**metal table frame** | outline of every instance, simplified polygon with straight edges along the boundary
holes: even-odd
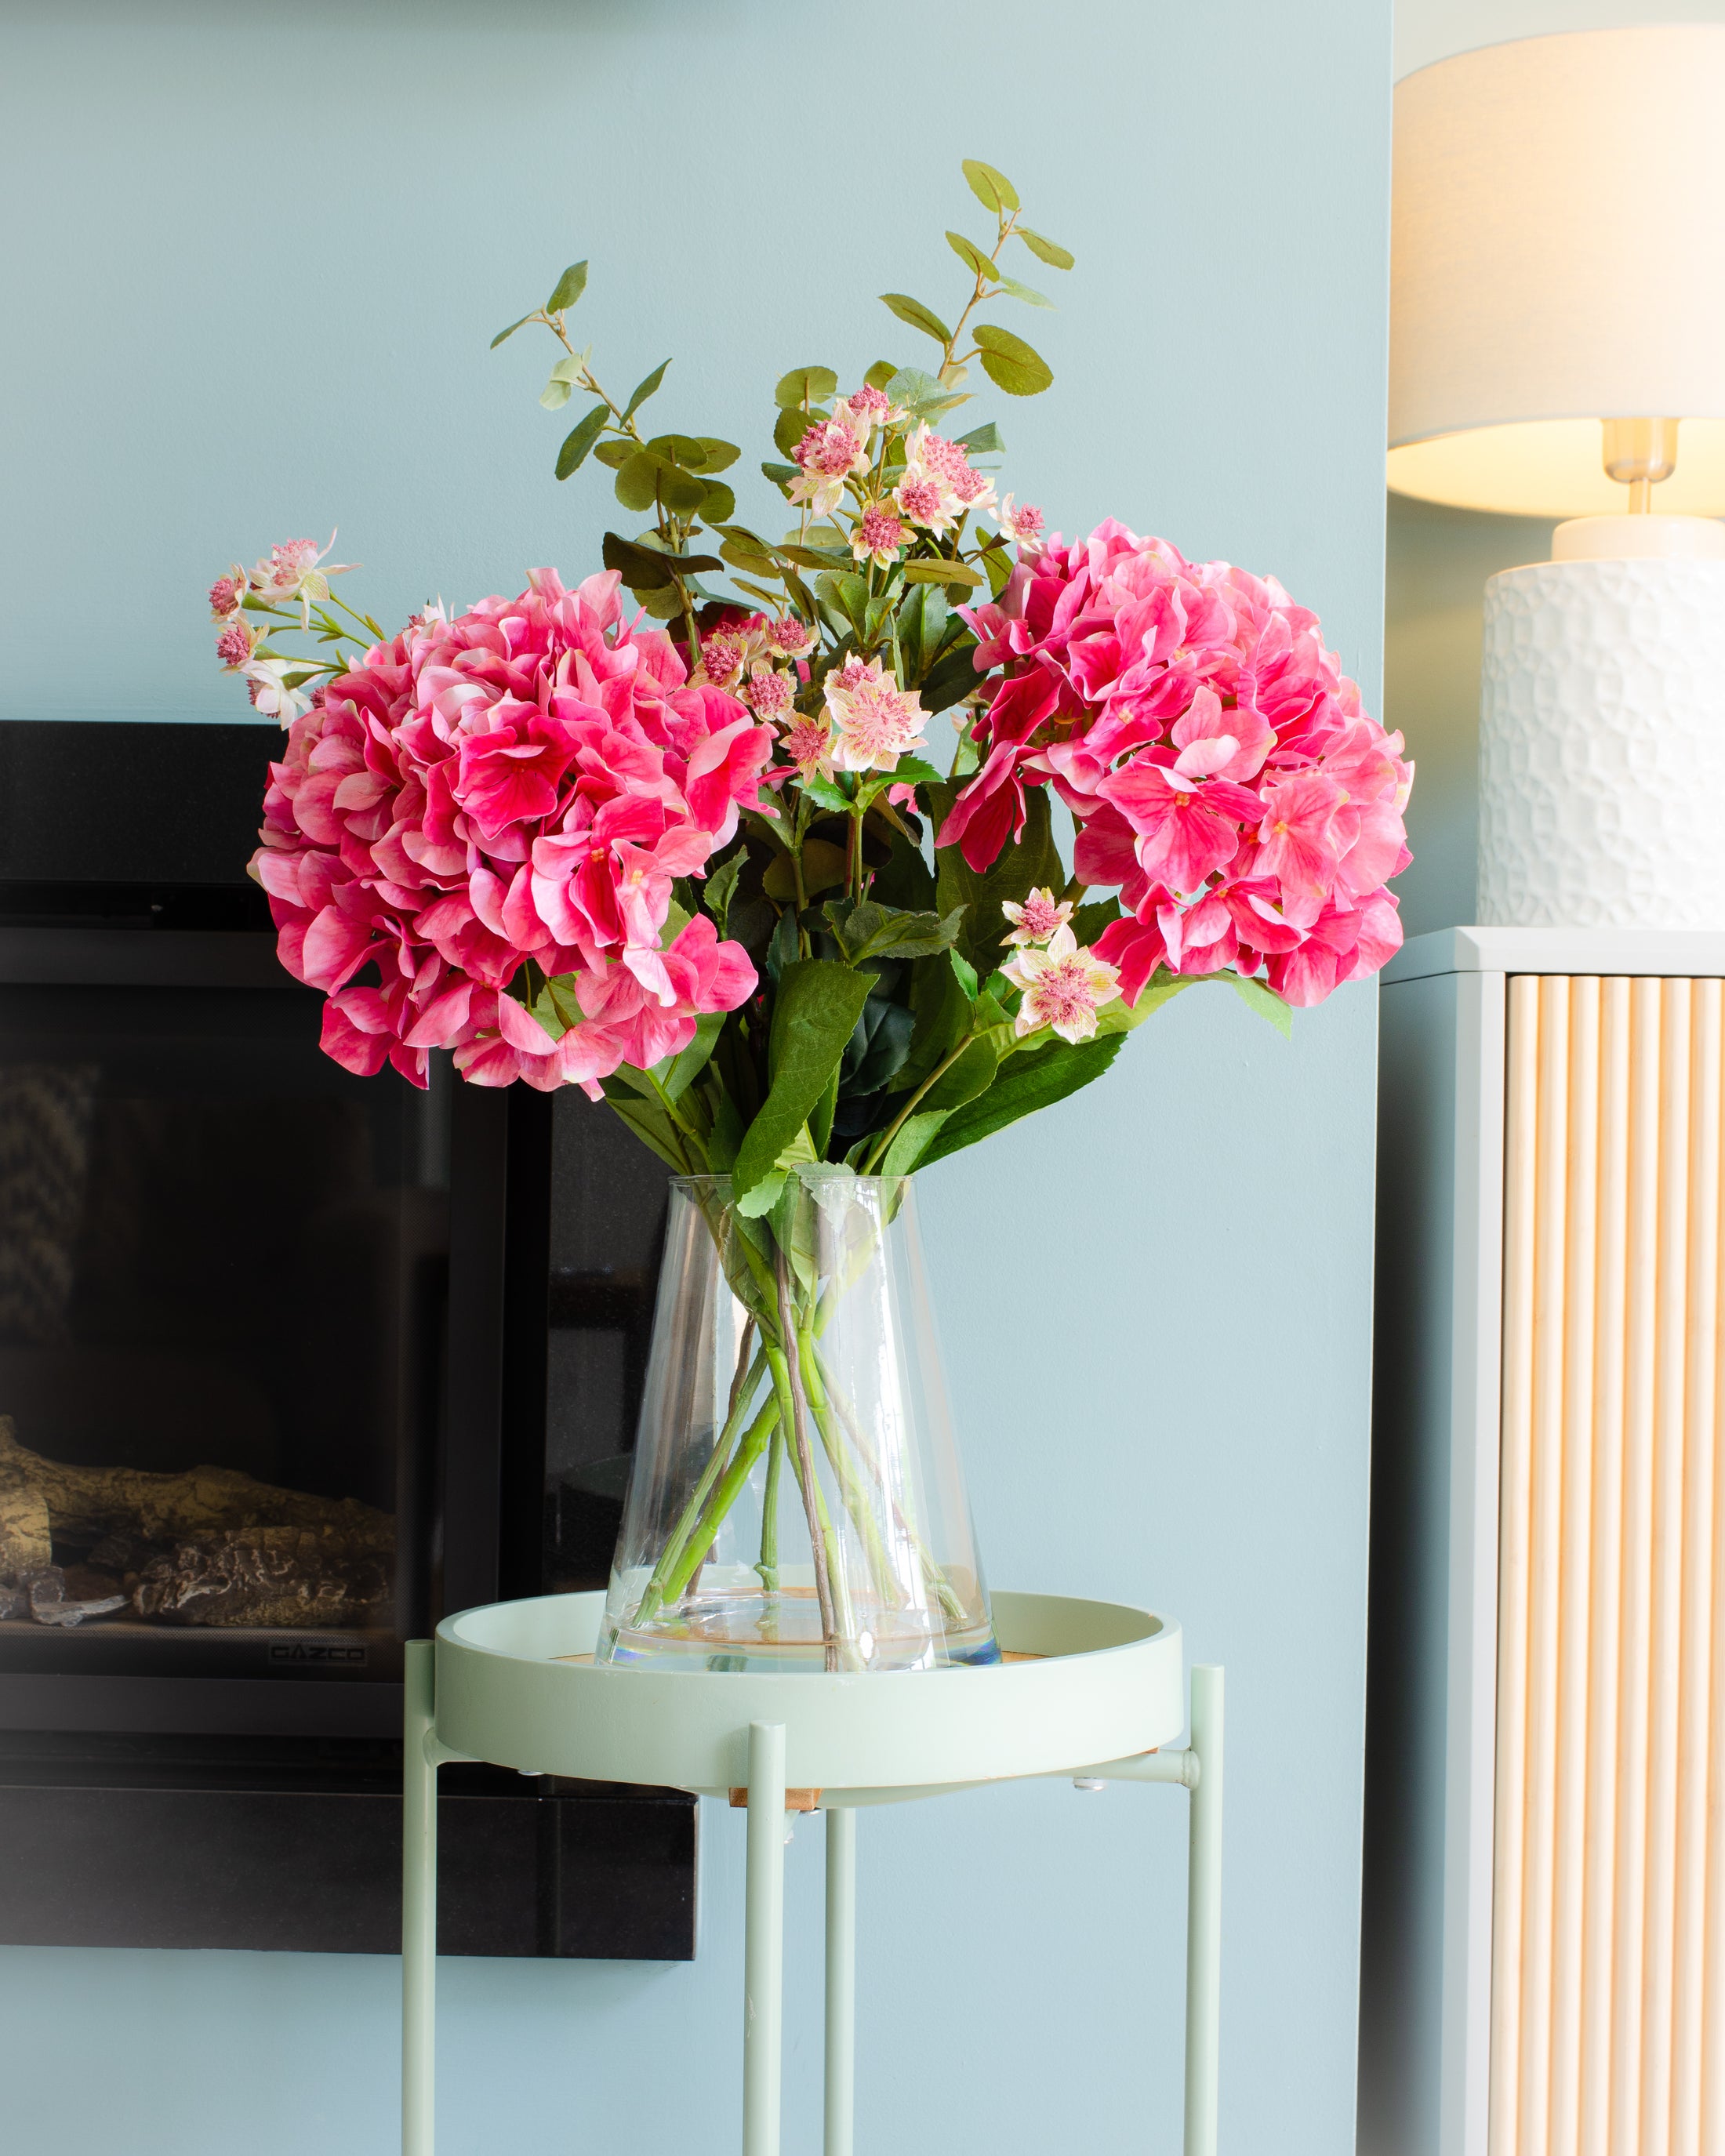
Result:
[[[788,1788],[826,1813],[824,2156],[852,2156],[854,2140],[856,1810],[1010,1779],[1059,1774],[1087,1788],[1113,1781],[1176,1783],[1189,1792],[1184,2156],[1216,2156],[1219,2046],[1219,1949],[1224,1742],[1223,1671],[1209,1665],[1193,1668],[1189,1747],[1164,1748],[1184,1722],[1180,1629],[1168,1620],[1123,1605],[1004,1593],[993,1597],[998,1635],[1014,1661],[996,1668],[896,1674],[768,1676],[595,1666],[590,1659],[605,1599],[596,1593],[540,1598],[464,1612],[407,1649],[403,1817],[403,2156],[434,2156],[437,1768],[444,1763],[479,1759],[527,1772],[747,1794],[742,2156],[779,2156],[783,2016],[783,1857]]]

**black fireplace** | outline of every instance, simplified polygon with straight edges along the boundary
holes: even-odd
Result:
[[[429,1090],[347,1074],[318,1050],[319,1000],[280,968],[262,896],[245,879],[273,726],[13,722],[0,726],[0,1941],[388,1948],[394,1942],[402,1647],[451,1609],[605,1582],[644,1371],[664,1201],[664,1169],[585,1097],[467,1088],[435,1057]],[[693,1952],[695,1809],[681,1794],[533,1780],[475,1767],[447,1777],[444,1940],[450,1952],[685,1956]]]

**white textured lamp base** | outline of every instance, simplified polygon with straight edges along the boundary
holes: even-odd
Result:
[[[1520,567],[1496,575],[1486,583],[1480,746],[1479,921],[1497,926],[1725,929],[1725,560],[1644,558],[1561,561]]]

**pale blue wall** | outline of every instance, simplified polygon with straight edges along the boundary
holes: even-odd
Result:
[[[336,523],[381,612],[509,587],[529,562],[592,563],[604,512],[597,486],[549,479],[557,426],[532,402],[541,355],[485,345],[572,254],[593,259],[588,324],[606,372],[629,382],[675,351],[664,421],[742,437],[782,366],[912,351],[868,295],[895,285],[941,300],[967,153],[1000,163],[1081,266],[1030,330],[1061,377],[1056,396],[1001,409],[1014,486],[1072,530],[1108,513],[1282,577],[1378,695],[1389,28],[1387,0],[1147,4],[687,4],[109,8],[8,8],[0,117],[5,201],[2,713],[222,715],[234,701],[209,665],[199,593],[226,557]],[[1183,998],[1096,1093],[929,1177],[924,1214],[986,1552],[999,1582],[1151,1600],[1183,1617],[1195,1654],[1230,1666],[1230,1738],[1224,2142],[1236,2155],[1337,2156],[1353,2146],[1375,997],[1362,988],[1300,1022],[1291,1049],[1218,990]],[[862,2150],[1177,2147],[1183,1799],[1174,1792],[1035,1787],[876,1815],[864,1825]],[[394,1965],[383,1960],[19,1951],[0,1953],[8,2134],[70,2156],[377,2152],[394,2131]],[[691,1967],[446,1964],[441,2087],[449,2156],[729,2145],[737,2104],[741,1826],[723,1812],[706,1820],[701,1958]],[[788,2128],[804,2149],[817,2132],[819,1832],[803,1828],[792,1851]]]

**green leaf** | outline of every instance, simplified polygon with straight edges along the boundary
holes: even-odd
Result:
[[[782,489],[785,488],[798,476],[798,468],[792,465],[783,465],[764,460],[759,466],[762,475],[770,481]]]
[[[774,424],[773,439],[775,446],[784,456],[792,457],[812,423],[809,414],[796,408],[786,407],[779,412]]]
[[[815,774],[797,783],[806,797],[818,805],[833,813],[850,814],[854,805],[850,798],[832,780]],[[809,840],[804,844],[824,844],[825,841]]]
[[[952,334],[938,316],[920,301],[907,295],[888,293],[879,296],[896,317],[928,336],[942,346],[951,344]]]
[[[914,1171],[947,1118],[949,1111],[927,1112],[920,1111],[908,1117],[896,1135],[876,1173],[884,1178],[906,1176]],[[865,1148],[873,1143],[872,1138],[861,1141]]]
[[[602,552],[604,567],[619,571],[626,585],[633,592],[648,592],[666,588],[680,578],[686,578],[722,566],[717,557],[707,555],[671,556],[661,551],[608,532],[604,535]]]
[[[618,472],[614,485],[616,498],[624,508],[642,514],[653,507],[657,501],[663,468],[660,459],[645,449],[637,450]]]
[[[624,1090],[613,1092],[614,1080],[603,1081],[607,1103],[622,1122],[657,1155],[681,1173],[689,1172],[690,1157],[666,1111]]]
[[[558,480],[567,480],[585,459],[603,428],[608,416],[607,407],[602,403],[593,408],[565,439],[557,455],[554,474]]]
[[[995,1081],[998,1065],[995,1049],[987,1039],[973,1037],[923,1096],[918,1107],[932,1111],[953,1111],[981,1096]]]
[[[932,420],[967,399],[963,395],[951,393],[937,377],[918,368],[901,368],[891,377],[884,393],[896,404],[904,408],[911,418]]]
[[[1003,900],[1021,902],[1034,887],[1060,890],[1066,875],[1053,839],[1048,789],[1027,788],[1024,829],[1018,844],[1006,847],[988,869],[980,874],[970,869],[956,846],[936,846],[937,903],[943,913],[960,905],[968,909],[965,929],[957,947],[985,978],[999,964],[1007,927],[999,907]],[[943,822],[957,788],[948,787],[932,791],[937,816]]]
[[[793,368],[781,377],[774,390],[775,403],[784,408],[822,403],[836,392],[838,377],[833,369],[815,366]]]
[[[729,906],[747,858],[746,849],[739,848],[707,876],[702,892],[703,907],[716,922],[721,937],[726,935]]]
[[[976,275],[991,281],[999,281],[1001,274],[986,253],[963,234],[949,230],[945,234],[947,242],[953,250]]]
[[[1292,1039],[1292,1017],[1290,1007],[1260,980],[1230,974],[1229,978],[1235,990],[1249,1008],[1265,1019],[1287,1039]]]
[[[1028,228],[1020,224],[1015,227],[1015,232],[1039,259],[1050,265],[1062,270],[1070,270],[1074,267],[1075,257],[1068,249]]]
[[[791,1143],[819,1101],[853,1033],[875,978],[832,961],[808,958],[786,967],[779,980],[769,1045],[770,1091],[743,1139],[732,1171],[734,1194],[741,1199],[772,1173],[782,1152]]]
[[[697,467],[690,460],[691,469],[697,469],[708,476],[726,469],[736,462],[741,453],[738,446],[716,438],[697,438],[705,455]]]
[[[1055,304],[1035,289],[1008,276],[1002,276],[999,280],[1000,291],[1030,305],[1050,310]]]
[[[548,410],[559,410],[569,401],[572,393],[571,383],[553,374],[541,393],[538,400],[542,407]]]
[[[576,303],[583,294],[587,283],[588,264],[584,260],[568,266],[562,274],[545,306],[545,311],[550,315],[562,312]]]
[[[864,377],[866,385],[884,391],[898,370],[892,362],[882,360],[875,362],[868,369]]]
[[[963,161],[961,170],[973,194],[989,209],[997,213],[1016,210],[1019,206],[1019,198],[1011,182],[994,167],[981,161],[968,159]]]
[[[490,341],[490,349],[495,350],[518,329],[534,318],[532,314],[521,318],[497,333]]]
[[[847,900],[829,901],[824,909],[835,937],[851,966],[859,966],[870,958],[913,958],[935,955],[955,944],[963,924],[962,910],[942,918],[932,912],[899,911],[880,905],[871,899],[856,902]]]
[[[666,461],[691,471],[702,470],[706,450],[700,439],[680,434],[667,434],[648,439],[645,448]]]
[[[720,551],[723,561],[734,568],[756,577],[777,577],[779,573],[778,564],[771,556],[756,553],[735,541],[727,539],[721,542]]]
[[[1005,447],[994,422],[990,421],[957,439],[957,445],[965,449],[969,456],[1003,453]]]
[[[728,1014],[718,1011],[701,1014],[697,1019],[695,1038],[684,1050],[655,1066],[654,1071],[667,1098],[674,1102],[680,1100],[711,1058]]]
[[[708,482],[673,465],[665,465],[661,470],[658,498],[675,515],[685,520],[701,514],[706,498]],[[727,488],[718,490],[734,509],[734,500]]]
[[[1006,331],[992,325],[982,325],[973,331],[985,372],[1004,393],[1016,396],[1030,396],[1048,389],[1054,379],[1051,369],[1030,346]]]
[[[1046,1047],[1010,1057],[986,1092],[952,1112],[923,1156],[925,1167],[992,1135],[1027,1115],[1058,1102],[1103,1075],[1123,1046],[1123,1037],[1117,1035],[1070,1046],[1057,1040]]]
[[[649,398],[657,392],[670,362],[669,358],[639,384],[632,394],[623,416],[625,421]]]
[[[839,573],[825,572],[817,578],[816,594],[839,612],[861,637],[864,634],[869,597],[867,582],[861,577],[848,572]],[[803,550],[787,550],[793,558],[799,558]]]
[[[902,566],[903,575],[908,583],[960,587],[969,588],[978,587],[984,582],[983,573],[972,565],[954,560],[936,559],[919,559],[905,562]]]
[[[705,493],[696,512],[709,526],[720,524],[728,520],[734,513],[736,506],[735,496],[731,488],[721,482],[705,482]]]
[[[618,469],[637,452],[637,444],[631,439],[626,438],[600,442],[593,452],[597,460],[614,470]]]

